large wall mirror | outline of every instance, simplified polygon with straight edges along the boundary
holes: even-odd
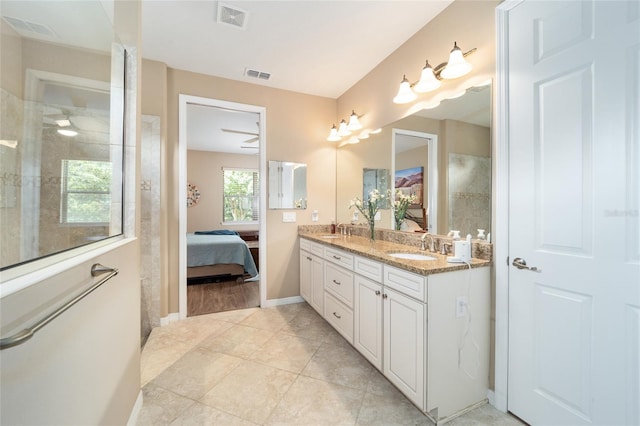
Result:
[[[2,21],[1,79],[0,146],[0,270],[99,241],[122,233],[123,189],[123,139],[125,51],[113,32],[113,3],[97,1],[68,2],[64,1],[32,2],[2,0]]]
[[[422,170],[423,204],[410,212],[420,228],[429,228],[429,216],[437,217],[437,221],[428,229],[430,233],[447,234],[451,229],[459,230],[462,236],[468,233],[475,237],[480,229],[490,233],[491,214],[491,84],[469,88],[461,98],[443,100],[438,107],[421,111],[383,127],[381,132],[355,145],[346,145],[337,149],[337,221],[345,223],[350,222],[349,200],[362,193],[362,170],[368,168],[389,169],[394,183],[402,171]],[[395,229],[391,210],[382,211],[380,221],[375,225],[381,228]],[[430,141],[435,142],[431,150],[429,146]],[[416,230],[414,226],[407,229],[411,231]]]

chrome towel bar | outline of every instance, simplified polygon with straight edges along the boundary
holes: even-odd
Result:
[[[99,287],[113,277],[119,273],[118,269],[107,267],[98,263],[91,266],[91,276],[94,277],[105,273],[109,274],[99,281],[93,284],[85,290],[30,327],[23,330],[11,336],[0,339],[0,350],[12,347],[21,344],[28,340],[38,331]]]

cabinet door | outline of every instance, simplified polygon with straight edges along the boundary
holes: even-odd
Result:
[[[311,266],[311,306],[315,308],[320,315],[324,315],[324,261],[316,256],[312,255]]]
[[[386,377],[413,402],[423,411],[425,407],[425,316],[426,305],[385,287],[383,295],[384,317],[384,367],[383,372]]]
[[[311,303],[311,293],[312,295],[311,286],[311,276],[312,256],[308,252],[300,250],[300,295],[309,303]]]
[[[364,357],[368,359],[377,369],[382,370],[382,285],[360,276],[356,274],[355,281],[355,295],[354,312],[355,318],[354,345]]]

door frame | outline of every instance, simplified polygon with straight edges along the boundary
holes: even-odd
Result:
[[[498,409],[504,412],[508,412],[508,377],[509,343],[508,335],[509,325],[509,177],[509,156],[508,71],[508,18],[509,12],[525,0],[506,0],[496,7],[496,109],[492,126],[495,130],[495,140],[493,156],[495,167],[495,193],[496,205],[493,225],[494,233],[495,299],[494,391],[492,397],[492,404]]]
[[[438,135],[425,132],[408,130],[399,128],[392,128],[391,180],[393,194],[395,194],[395,177],[396,167],[395,163],[396,153],[395,149],[396,145],[396,136],[401,135],[410,136],[425,139],[428,151],[428,169],[426,173],[428,181],[427,196],[425,200],[429,209],[428,221],[424,226],[432,233],[437,233],[438,225],[438,208],[439,194],[438,189],[439,187],[438,152],[437,148],[438,144]],[[392,214],[391,221],[392,229],[395,229],[395,223]]]
[[[260,180],[259,185],[260,191],[259,214],[259,261],[260,267],[259,278],[260,306],[265,306],[266,300],[267,267],[266,244],[266,204],[265,200],[267,179],[266,156],[266,107],[238,103],[183,94],[179,94],[179,126],[178,161],[178,200],[186,200],[187,196],[187,104],[193,104],[230,109],[259,114],[259,172]],[[179,318],[184,319],[187,315],[187,263],[186,259],[187,209],[187,202],[179,202],[179,301]]]

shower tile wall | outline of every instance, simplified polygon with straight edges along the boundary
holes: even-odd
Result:
[[[478,229],[484,229],[490,232],[491,218],[491,159],[487,157],[450,153],[449,158],[448,182],[449,202],[449,217],[450,229],[460,230],[463,237],[469,233],[475,238]]]
[[[0,139],[8,141],[18,141],[18,145],[14,149],[5,145],[0,145],[0,229],[2,229],[2,238],[0,238],[0,256],[2,260],[0,266],[10,265],[20,261],[20,252],[21,208],[20,195],[22,178],[21,177],[21,152],[24,145],[22,135],[22,126],[23,104],[22,100],[3,89],[0,89],[1,114],[0,119]]]
[[[160,171],[160,117],[143,115],[142,120],[141,145],[141,228],[140,233],[141,255],[141,337],[143,344],[153,328],[160,325]]]

